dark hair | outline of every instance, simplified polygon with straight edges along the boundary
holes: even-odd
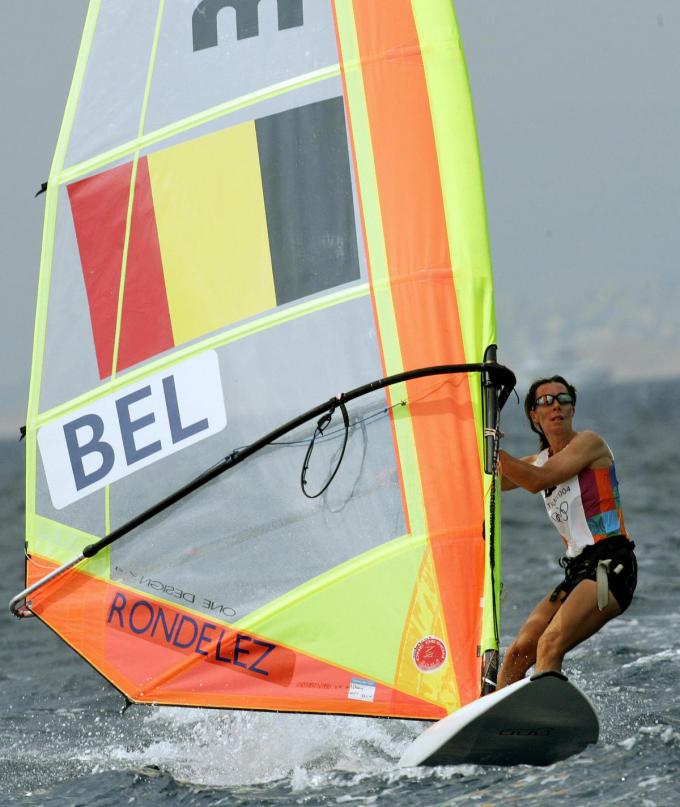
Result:
[[[573,404],[576,405],[577,393],[576,388],[572,385],[563,377],[559,375],[554,375],[549,378],[542,378],[534,381],[531,385],[525,398],[524,407],[531,429],[539,436],[540,446],[541,449],[549,448],[549,444],[543,432],[533,422],[530,414],[535,407],[535,403],[536,391],[541,385],[549,383],[559,383],[565,386],[573,399]]]

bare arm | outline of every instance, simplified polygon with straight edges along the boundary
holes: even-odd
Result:
[[[501,490],[506,491],[516,489],[521,486],[515,482],[505,474],[505,468],[502,460],[500,464],[501,468]],[[522,459],[519,461],[533,465],[537,455],[531,455],[521,458]],[[506,456],[511,456],[502,450],[500,453]]]
[[[579,473],[582,469],[601,463],[601,467],[607,467],[611,461],[610,453],[603,439],[593,431],[585,431],[577,434],[566,447],[548,459],[542,467],[538,467],[524,460],[516,458],[501,449],[500,454],[503,478],[533,493],[552,487]],[[502,489],[510,489],[503,482]]]

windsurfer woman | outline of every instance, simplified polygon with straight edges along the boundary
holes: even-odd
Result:
[[[561,375],[533,382],[525,400],[525,410],[532,429],[540,436],[541,449],[538,454],[519,459],[500,451],[503,491],[521,487],[533,493],[541,492],[549,515],[565,543],[566,555],[560,562],[565,569],[565,579],[535,607],[506,653],[498,678],[498,689],[523,678],[530,666],[535,663],[535,671],[560,670],[564,656],[568,651],[595,633],[607,622],[624,611],[631,602],[637,579],[637,566],[632,543],[624,527],[613,457],[605,441],[593,431],[574,431],[573,424],[577,391]]]

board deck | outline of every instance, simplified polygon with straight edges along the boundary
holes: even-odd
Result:
[[[429,727],[406,750],[399,763],[401,767],[467,764],[512,765],[518,764],[548,765],[582,751],[588,744],[597,742],[599,731],[598,718],[588,698],[560,672],[546,672],[522,680],[471,703]]]

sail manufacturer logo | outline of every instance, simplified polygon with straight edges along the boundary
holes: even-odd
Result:
[[[447,656],[447,651],[446,646],[442,640],[435,636],[427,636],[419,641],[413,649],[412,656],[414,663],[419,670],[424,673],[430,673],[436,671],[445,663]]]
[[[261,0],[201,0],[193,12],[192,21],[193,51],[197,51],[218,46],[217,16],[221,10],[228,8],[234,11],[236,26],[236,40],[259,36],[259,7]],[[277,0],[278,31],[303,26],[303,0]]]
[[[534,737],[549,737],[555,730],[554,728],[543,727],[545,728],[508,728],[502,729],[497,733],[501,736],[511,736]]]
[[[55,508],[60,509],[102,488],[218,432],[225,428],[227,421],[217,354],[209,351],[92,402],[86,406],[44,426],[38,431],[38,442],[52,502]]]

